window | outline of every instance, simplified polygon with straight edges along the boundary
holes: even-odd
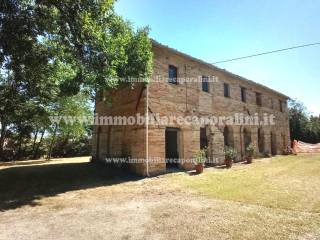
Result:
[[[262,98],[261,93],[258,93],[257,91],[256,96],[256,103],[258,106],[262,106]]]
[[[228,97],[229,98],[230,97],[230,93],[229,84],[225,83],[224,84],[224,97]]]
[[[178,84],[177,77],[178,71],[177,67],[173,66],[174,65],[169,65],[169,83],[176,84]]]
[[[279,100],[279,108],[280,112],[283,112],[283,104],[281,100]]]
[[[241,100],[242,102],[246,102],[246,88],[242,87],[241,88]]]
[[[202,76],[202,91],[207,92],[209,92],[209,87],[208,76]]]

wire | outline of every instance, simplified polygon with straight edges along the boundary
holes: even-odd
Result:
[[[275,50],[266,52],[260,53],[255,54],[242,57],[235,58],[226,60],[218,61],[211,64],[215,64],[227,62],[239,60],[247,58],[249,58],[264,55],[278,52],[290,50],[298,48],[309,47],[309,46],[320,45],[320,42],[316,42],[316,43],[307,44],[303,45],[295,46],[287,48]]]

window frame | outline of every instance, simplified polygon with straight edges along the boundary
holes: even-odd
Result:
[[[226,98],[230,98],[230,85],[228,83],[224,83],[223,85],[224,93],[224,97]]]
[[[282,112],[283,112],[283,101],[279,99],[279,111]]]
[[[260,92],[256,92],[256,105],[260,107],[262,106],[262,94]]]
[[[209,77],[205,75],[202,75],[201,81],[202,85],[202,91],[205,92],[209,93],[210,92]],[[203,80],[207,79],[206,80],[206,81]]]
[[[168,67],[168,83],[176,85],[178,85],[178,67],[175,66],[171,64],[169,64]],[[171,77],[171,70],[175,69],[173,70],[175,70],[175,77]]]
[[[241,101],[245,103],[247,102],[247,88],[243,87],[240,87],[241,95]]]

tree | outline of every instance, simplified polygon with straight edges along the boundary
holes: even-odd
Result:
[[[9,136],[15,136],[15,146],[21,151],[31,141],[33,155],[38,156],[39,144],[35,144],[40,133],[40,142],[51,127],[48,120],[56,106],[60,105],[68,96],[72,97],[80,93],[90,94],[93,98],[97,91],[106,90],[125,84],[122,80],[130,77],[147,78],[151,75],[152,61],[151,43],[148,37],[148,29],[144,28],[136,30],[113,11],[114,0],[34,0],[8,0],[0,2],[0,99],[3,104],[0,109],[0,121],[1,125],[0,138],[0,152],[3,151],[4,142]],[[65,132],[76,131],[80,129],[59,126],[56,131]]]
[[[53,122],[50,129],[51,137],[49,146],[48,151],[48,158],[50,158],[52,151],[55,146],[57,138],[59,141],[59,152],[64,152],[66,147],[70,140],[75,141],[80,140],[83,136],[87,136],[88,131],[87,130],[88,121],[92,116],[93,112],[88,100],[88,96],[84,94],[77,94],[79,95],[68,97],[61,97],[57,102],[51,111],[52,111],[52,115],[55,115],[60,118],[61,121]],[[63,117],[68,118],[63,120]]]
[[[298,140],[310,143],[319,143],[320,141],[320,117],[312,116],[310,116],[305,107],[302,103],[296,100],[290,100],[289,103],[290,134],[292,140]]]

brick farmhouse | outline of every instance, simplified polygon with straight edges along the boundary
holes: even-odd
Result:
[[[111,92],[107,91],[97,98],[95,107],[97,116],[137,116],[137,113],[144,117],[148,112],[152,124],[134,124],[116,125],[108,124],[95,126],[93,140],[93,159],[103,161],[107,158],[117,158],[121,157],[145,161],[138,161],[125,164],[127,168],[141,176],[150,176],[164,173],[173,165],[165,159],[192,159],[199,149],[206,147],[210,164],[224,164],[224,146],[229,145],[237,150],[237,161],[244,160],[246,146],[252,142],[256,147],[256,157],[272,154],[282,154],[284,149],[290,144],[288,111],[287,106],[288,97],[267,87],[224,70],[152,40],[154,65],[152,78],[147,87],[142,83],[135,83],[134,87],[124,86]],[[227,120],[222,124],[182,124],[174,120],[167,123],[159,122],[159,117],[171,116],[180,117],[237,116],[260,117],[274,115],[274,124],[229,124]],[[176,166],[186,170],[194,169],[194,164],[190,161],[181,161]],[[198,81],[186,81],[189,79],[201,79]],[[111,99],[111,103],[103,100],[106,98]]]

